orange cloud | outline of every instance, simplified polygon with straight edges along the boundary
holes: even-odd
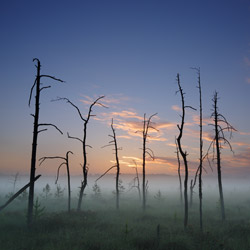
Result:
[[[177,105],[172,105],[171,109],[175,111],[179,111],[177,112],[181,111],[181,107],[180,107]]]

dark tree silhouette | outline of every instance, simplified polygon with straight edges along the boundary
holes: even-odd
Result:
[[[152,159],[154,160],[154,155],[152,150],[146,146],[147,142],[148,135],[149,129],[153,129],[157,131],[159,131],[151,125],[151,119],[158,113],[154,113],[156,114],[151,115],[147,121],[146,118],[146,114],[144,114],[143,127],[142,133],[143,141],[143,146],[142,151],[143,149],[142,175],[142,203],[143,209],[145,212],[146,206],[146,202],[147,184],[148,184],[146,181],[146,155],[147,155]]]
[[[70,177],[69,160],[69,153],[73,154],[73,152],[67,150],[66,157],[57,156],[47,157],[43,157],[39,159],[40,163],[40,166],[45,160],[50,159],[60,159],[64,161],[59,165],[59,166],[57,170],[57,177],[55,183],[56,185],[59,177],[59,173],[61,166],[66,165],[67,174],[68,190],[68,212],[70,212],[71,208],[71,192]]]
[[[197,88],[199,89],[199,106],[200,116],[199,121],[200,121],[199,125],[200,129],[200,148],[199,165],[196,172],[194,180],[192,178],[190,185],[190,206],[192,206],[193,200],[193,195],[194,191],[193,191],[197,181],[197,177],[199,180],[199,205],[200,225],[200,230],[203,231],[203,227],[202,208],[202,180],[203,162],[204,158],[203,153],[203,144],[202,131],[203,133],[202,126],[202,122],[203,118],[202,111],[202,98],[201,85],[200,68],[191,68],[193,69],[197,72],[198,80],[198,84]]]
[[[106,107],[101,103],[98,101],[103,98],[104,98],[104,96],[100,96],[102,97],[97,98],[89,107],[87,118],[83,118],[82,114],[79,108],[74,104],[67,98],[59,98],[55,101],[61,100],[65,100],[74,107],[77,111],[79,116],[83,122],[83,139],[81,139],[77,137],[73,137],[68,134],[68,138],[74,139],[80,141],[82,145],[83,155],[83,162],[82,166],[83,174],[83,180],[81,181],[81,185],[79,195],[78,203],[77,207],[77,211],[80,211],[83,197],[84,191],[87,185],[88,177],[87,155],[87,151],[86,148],[88,147],[92,148],[91,147],[90,145],[87,145],[87,140],[86,142],[87,136],[87,126],[91,117],[95,116],[96,115],[92,115],[92,110],[95,105],[99,105],[103,107]]]
[[[180,153],[183,159],[185,170],[184,189],[184,228],[188,227],[187,226],[188,220],[188,169],[187,154],[186,150],[185,153],[182,148],[181,141],[183,133],[185,120],[185,112],[186,108],[190,108],[196,110],[190,106],[185,106],[184,97],[185,93],[184,93],[180,83],[180,77],[178,73],[177,75],[177,82],[179,90],[178,89],[177,93],[179,92],[181,96],[182,110],[181,121],[181,125],[178,124],[177,126],[179,130],[179,134],[177,138],[177,142],[179,150]]]
[[[183,204],[182,185],[181,174],[180,167],[181,167],[179,154],[179,150],[176,138],[175,140],[176,147],[176,151],[178,166],[178,171],[177,169],[178,173],[179,182],[180,190],[180,198],[181,204]]]
[[[30,106],[33,90],[36,86],[35,107],[35,114],[31,114],[34,118],[33,140],[32,147],[31,165],[30,172],[30,186],[29,191],[28,206],[27,221],[28,225],[32,225],[33,214],[34,192],[34,184],[36,168],[36,161],[37,145],[38,135],[39,133],[47,130],[47,128],[39,130],[40,127],[47,126],[52,126],[62,134],[63,134],[61,130],[57,129],[59,128],[53,124],[49,123],[39,123],[40,99],[40,94],[42,90],[46,89],[51,87],[52,86],[47,86],[41,87],[41,79],[44,78],[48,78],[52,79],[56,81],[63,82],[63,81],[59,79],[49,75],[41,75],[40,70],[41,72],[41,65],[39,59],[36,58],[32,60],[37,62],[36,69],[37,67],[37,73],[35,81],[31,89],[30,93],[29,102],[29,106]]]
[[[223,115],[219,113],[218,108],[218,93],[215,91],[213,99],[212,98],[213,104],[213,112],[211,116],[214,120],[214,124],[209,124],[214,126],[215,136],[208,149],[208,153],[212,147],[213,148],[213,159],[215,159],[215,155],[214,154],[216,154],[217,167],[218,183],[220,200],[220,204],[222,221],[225,221],[226,218],[225,211],[223,192],[222,180],[221,171],[221,155],[222,143],[227,144],[232,152],[233,152],[232,147],[230,143],[226,138],[224,132],[226,131],[230,132],[230,139],[232,135],[232,132],[237,130],[227,121],[227,120]]]
[[[29,187],[30,187],[31,183],[31,182],[30,182],[23,187],[21,189],[8,199],[8,200],[4,205],[0,206],[0,211],[4,209],[6,207],[13,201],[22,193]],[[41,175],[39,175],[35,177],[33,181],[35,182],[39,177],[40,179]]]
[[[203,218],[202,199],[202,179],[203,161],[203,129],[202,125],[203,121],[202,106],[202,96],[201,85],[201,81],[200,68],[198,68],[196,69],[198,76],[198,86],[197,86],[199,90],[199,100],[200,106],[199,104],[200,118],[200,125],[199,123],[200,129],[200,149],[199,168],[199,205],[200,223],[200,230],[203,231]]]
[[[131,186],[129,190],[129,191],[134,188],[136,188],[138,190],[139,200],[141,200],[141,195],[140,182],[139,177],[137,164],[135,160],[133,160],[135,167],[133,167],[135,170],[136,175],[133,179],[130,184]]]
[[[111,124],[111,130],[112,128],[113,135],[109,135],[112,139],[109,143],[109,144],[102,147],[103,148],[109,146],[114,146],[115,155],[116,165],[115,165],[110,168],[102,175],[96,180],[96,182],[110,171],[111,169],[116,168],[116,186],[115,184],[116,190],[116,209],[119,209],[119,198],[120,194],[119,185],[120,167],[118,154],[118,150],[121,150],[121,148],[118,148],[117,142],[116,135],[113,122],[113,118]]]

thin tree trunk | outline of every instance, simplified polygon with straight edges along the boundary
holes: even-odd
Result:
[[[87,126],[88,120],[85,120],[84,124],[84,128],[83,145],[83,176],[83,180],[81,184],[80,192],[79,197],[77,209],[77,211],[79,211],[81,210],[81,206],[83,197],[84,191],[87,185],[88,170],[87,165],[87,161],[86,144]]]
[[[225,213],[224,202],[223,191],[221,173],[221,162],[220,149],[219,134],[218,123],[218,119],[217,100],[217,93],[216,91],[214,98],[214,109],[215,133],[216,154],[217,156],[217,167],[218,179],[218,183],[220,199],[220,203],[222,220],[225,221]]]
[[[141,200],[141,195],[140,184],[138,172],[137,167],[136,165],[136,172],[137,186],[139,198],[140,202]]]
[[[143,154],[142,171],[142,187],[143,197],[142,195],[143,201],[142,203],[143,207],[143,211],[145,211],[146,207],[146,173],[145,169],[146,157],[146,132],[145,134],[146,128],[146,114],[144,114],[143,132]]]
[[[181,206],[183,203],[183,196],[182,191],[183,193],[182,189],[182,185],[181,174],[180,169],[181,163],[180,165],[179,151],[176,139],[175,141],[176,145],[176,150],[178,165],[178,172],[179,184],[180,192],[180,196]]]
[[[149,148],[146,147],[146,145],[148,133],[149,128],[158,131],[157,129],[156,129],[152,126],[150,124],[152,117],[158,114],[156,113],[152,115],[151,115],[147,121],[146,120],[146,114],[144,114],[143,129],[142,133],[143,137],[143,147],[142,172],[142,193],[143,191],[142,195],[143,203],[142,201],[143,211],[145,211],[146,207],[146,201],[147,191],[148,185],[147,187],[148,182],[146,182],[146,154],[148,154],[154,161],[154,158],[153,151]]]
[[[184,124],[185,120],[185,108],[191,106],[185,106],[184,101],[184,94],[180,84],[180,78],[178,73],[177,75],[177,82],[179,90],[181,97],[182,107],[181,126],[177,125],[177,126],[179,130],[179,135],[177,138],[177,142],[179,150],[184,162],[185,171],[184,186],[184,228],[186,228],[188,223],[188,169],[187,156],[187,152],[184,152],[181,145],[181,140],[183,133]]]
[[[113,133],[113,139],[115,140],[113,140],[115,148],[116,167],[117,170],[116,175],[116,208],[118,211],[119,207],[119,198],[120,196],[119,183],[120,167],[118,153],[118,149],[116,137],[115,130],[113,126],[113,118],[112,121],[111,126]]]
[[[9,199],[5,204],[0,207],[0,211],[4,209],[6,207],[14,200],[29,187],[30,187],[31,183],[30,181],[28,184],[27,184],[17,192],[11,197]],[[42,176],[40,175],[39,175],[35,177],[34,180],[35,181]]]
[[[194,187],[193,182],[193,178],[190,183],[190,208],[192,208],[193,202],[193,191],[194,193],[193,189]]]
[[[143,169],[142,174],[142,187],[143,197],[142,195],[143,201],[143,209],[145,212],[146,206],[146,178],[145,163],[146,159],[145,161],[146,155],[145,151],[146,145],[146,137],[143,136],[143,161],[142,165]],[[145,127],[145,124],[144,125]]]
[[[37,60],[37,69],[36,84],[36,88],[35,107],[34,123],[33,134],[32,153],[31,159],[30,178],[30,184],[28,202],[27,223],[29,227],[32,223],[33,217],[33,213],[34,193],[34,187],[36,167],[36,156],[37,148],[38,128],[39,113],[40,97],[40,62],[41,61]]]
[[[68,154],[70,152],[67,152],[66,157],[66,165],[67,173],[68,189],[68,211],[70,214],[71,208],[71,192],[70,177],[69,163]]]
[[[202,201],[202,179],[203,161],[203,148],[202,125],[203,118],[202,111],[202,99],[201,84],[200,73],[200,69],[198,69],[198,85],[200,101],[200,156],[199,173],[199,205],[200,223],[200,227],[201,233],[203,230],[203,218]]]

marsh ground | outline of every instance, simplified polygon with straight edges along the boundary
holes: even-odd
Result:
[[[0,213],[0,250],[25,249],[51,249],[55,250],[106,249],[110,250],[161,249],[229,249],[241,249],[239,250],[250,249],[250,202],[248,185],[240,186],[240,184],[235,186],[231,185],[225,192],[227,222],[221,223],[217,189],[211,183],[204,192],[204,230],[202,234],[199,229],[199,220],[197,191],[194,195],[193,205],[190,209],[188,228],[184,232],[183,225],[183,209],[180,203],[178,188],[170,190],[163,189],[149,188],[146,212],[142,212],[141,204],[135,189],[128,192],[127,182],[124,181],[125,192],[121,196],[120,211],[115,210],[115,197],[111,190],[103,188],[100,193],[95,193],[91,186],[83,202],[83,211],[78,213],[75,209],[77,202],[77,195],[73,195],[72,204],[73,211],[68,215],[67,210],[67,193],[65,189],[60,196],[55,195],[57,190],[52,187],[46,198],[43,188],[37,191],[37,203],[34,226],[29,230],[26,226],[26,208],[27,204],[25,196],[18,198],[6,209]],[[6,199],[7,193],[1,193],[1,205]]]

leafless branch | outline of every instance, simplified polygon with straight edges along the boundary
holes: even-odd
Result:
[[[33,90],[37,82],[37,78],[36,78],[32,87],[30,91],[29,101],[28,106],[29,104],[29,108],[30,106],[32,95]]]
[[[43,129],[41,130],[40,130],[37,132],[38,134],[42,132],[49,130],[47,129]]]
[[[53,156],[51,157],[42,157],[38,160],[40,161],[39,166],[41,166],[41,165],[45,160],[50,159],[61,159],[66,161],[66,158],[58,156]]]
[[[57,175],[55,183],[56,185],[59,177],[59,173],[61,166],[66,165],[66,162],[64,162],[60,164],[57,170]]]
[[[17,192],[12,196],[9,199],[4,205],[0,206],[0,211],[4,209],[6,207],[15,199],[22,193],[30,186],[32,182],[30,182],[23,187]],[[39,175],[35,177],[33,181],[34,182],[39,178],[42,176],[40,175]]]
[[[196,111],[198,110],[196,109],[191,106],[184,106],[184,108],[189,108]]]
[[[96,182],[104,176],[112,169],[118,166],[115,165],[111,167],[106,171],[104,172],[106,173],[102,174],[98,179],[96,179],[95,183]]]
[[[37,127],[42,126],[52,126],[53,127],[62,134],[64,133],[55,125],[50,123],[42,123],[37,125],[39,126]]]
[[[67,133],[68,138],[73,139],[75,139],[81,142],[82,144],[83,142],[80,138],[76,137],[74,137],[70,136],[68,132]]]
[[[47,75],[40,75],[40,78],[44,77],[54,79],[52,80],[58,81],[63,83],[66,82],[62,80],[53,76]]]
[[[44,89],[51,88],[51,86],[44,86],[46,87],[42,87],[40,90],[40,92]]]
[[[63,98],[59,97],[56,99],[51,101],[55,101],[66,100],[67,102],[67,103],[71,104],[77,111],[82,121],[83,120],[85,123],[86,121],[86,119],[84,119],[78,107],[67,98]]]

